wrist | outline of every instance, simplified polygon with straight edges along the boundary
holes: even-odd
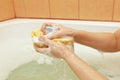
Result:
[[[73,57],[75,54],[72,52],[66,52],[63,57],[64,60],[66,60]]]
[[[70,36],[75,37],[77,35],[79,31],[74,29],[73,31],[72,29]]]

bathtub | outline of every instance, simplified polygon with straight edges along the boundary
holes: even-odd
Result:
[[[36,59],[40,58],[42,59],[43,57],[50,58],[39,54],[33,49],[31,35],[31,31],[36,28],[40,28],[41,25],[45,22],[51,22],[61,24],[72,28],[84,30],[94,32],[113,32],[120,28],[120,23],[114,22],[101,22],[89,21],[85,21],[59,20],[55,20],[37,19],[12,19],[14,20],[3,21],[5,22],[0,22],[0,80],[5,80],[6,78],[6,76],[8,76],[10,72],[19,66],[33,60],[38,60]],[[75,43],[75,53],[81,58],[89,64],[93,66],[97,66],[99,72],[106,76],[107,77],[111,80],[119,80],[120,78],[120,52],[111,53],[103,52],[100,51],[87,46]],[[41,63],[43,61],[37,61]]]

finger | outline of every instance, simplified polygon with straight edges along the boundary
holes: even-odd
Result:
[[[53,41],[48,39],[49,38],[43,37],[38,38],[47,45],[50,46],[54,44],[54,42]]]
[[[38,51],[40,53],[48,55],[51,51],[50,52],[50,48],[38,48],[37,52]]]
[[[38,45],[34,44],[33,43],[34,49],[38,52],[39,51],[38,48],[39,48]]]
[[[63,46],[67,48],[72,52],[74,52],[74,50],[73,46],[69,45],[66,45],[62,43],[58,42],[56,43],[60,46]]]
[[[47,22],[49,23],[44,23],[41,28],[41,32],[42,30],[43,34],[46,34],[46,30],[45,30],[47,26],[51,26],[51,28],[54,23],[51,23]]]
[[[57,45],[66,47],[66,45],[60,42],[56,42],[57,44]]]
[[[56,32],[51,35],[47,35],[47,38],[52,39],[56,38],[60,38],[63,37],[63,33],[62,35],[61,31],[58,31]]]
[[[50,48],[40,48],[36,45],[34,45],[34,47],[37,52],[47,54],[47,55],[51,52]]]

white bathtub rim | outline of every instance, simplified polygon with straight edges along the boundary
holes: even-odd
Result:
[[[13,19],[1,22],[0,23],[0,27],[2,27],[15,24],[28,23],[35,22],[39,23],[37,22],[42,23],[49,22],[61,24],[71,24],[69,25],[73,24],[80,25],[85,26],[83,25],[87,26],[85,25],[90,26],[94,26],[107,27],[115,27],[120,28],[120,22],[107,22],[93,21],[85,21],[71,20],[60,20],[46,19],[21,19],[17,18],[19,19]]]

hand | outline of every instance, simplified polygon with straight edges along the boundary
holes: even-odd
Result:
[[[65,27],[59,24],[51,23],[44,23],[42,26],[41,30],[44,34],[48,34],[47,33],[45,30],[45,29],[47,26],[56,27],[58,28],[58,31],[53,34],[55,35],[50,36],[49,39],[57,38],[67,36],[73,36],[75,34],[76,30],[74,29]]]
[[[34,45],[34,47],[36,51],[44,54],[48,54],[52,53],[52,55],[58,58],[64,58],[74,53],[73,50],[73,48],[72,47],[68,47],[65,45],[59,42],[54,42],[44,37],[41,38],[45,43],[46,44],[48,45],[48,48],[41,48],[36,45]]]

